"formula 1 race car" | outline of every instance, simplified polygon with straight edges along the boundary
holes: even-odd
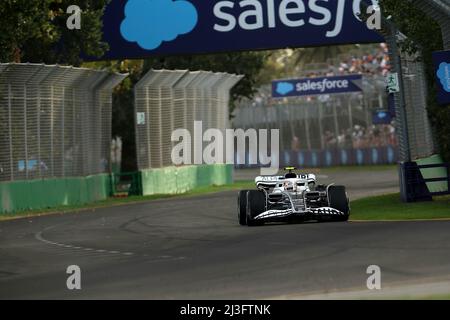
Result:
[[[344,186],[328,185],[316,185],[316,176],[313,174],[297,174],[293,172],[297,169],[293,167],[289,167],[284,169],[289,172],[284,176],[262,176],[255,179],[257,190],[244,190],[239,192],[238,201],[238,217],[240,225],[255,226],[262,225],[266,222],[287,222],[316,220],[317,221],[348,221],[350,213],[349,199]]]

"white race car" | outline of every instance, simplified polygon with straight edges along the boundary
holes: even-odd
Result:
[[[266,222],[282,222],[315,220],[320,221],[348,221],[350,213],[349,199],[344,186],[328,185],[316,185],[316,176],[313,174],[297,174],[293,172],[297,169],[290,167],[284,169],[289,172],[284,176],[260,176],[255,179],[257,190],[243,190],[239,192],[238,201],[238,218],[241,225],[253,226],[262,225]]]

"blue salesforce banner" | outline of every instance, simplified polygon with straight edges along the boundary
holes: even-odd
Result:
[[[450,51],[442,51],[433,53],[433,59],[436,73],[438,92],[438,102],[443,105],[450,104]]]
[[[377,110],[379,111],[374,111],[372,116],[373,120],[373,124],[376,125],[391,124],[393,119],[391,112],[388,110]]]
[[[375,43],[384,41],[382,36],[371,30],[358,18],[362,0],[335,0],[331,1],[319,0],[112,0],[105,10],[103,21],[104,41],[109,44],[110,49],[102,59],[142,58],[147,56],[158,55],[191,54],[299,47],[357,43]],[[369,3],[377,4],[377,0],[363,0]]]
[[[348,76],[325,77],[315,78],[310,78],[287,80],[277,80],[272,82],[272,97],[277,98],[318,95],[333,94],[356,92],[362,92],[362,75],[350,75]]]

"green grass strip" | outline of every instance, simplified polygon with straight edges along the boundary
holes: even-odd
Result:
[[[450,219],[450,196],[435,197],[434,201],[430,202],[404,203],[400,200],[400,194],[390,194],[388,195],[365,198],[357,200],[351,202],[351,220],[355,221],[362,220],[417,220],[440,219]]]

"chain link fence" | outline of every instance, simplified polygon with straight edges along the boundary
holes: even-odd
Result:
[[[139,170],[167,167],[173,165],[171,156],[172,150],[176,143],[171,141],[172,132],[178,129],[187,129],[194,139],[194,121],[202,121],[204,131],[210,128],[222,130],[229,128],[229,108],[230,90],[239,82],[242,77],[223,73],[216,73],[201,71],[193,72],[181,70],[150,70],[135,87],[135,101],[137,156]],[[193,148],[191,154],[195,154]]]
[[[0,64],[0,181],[9,181],[80,176],[109,172],[110,161],[112,90],[127,76],[88,69],[34,64]]]
[[[378,76],[365,77],[363,79],[363,92],[309,97],[287,98],[278,100],[264,99],[249,100],[242,102],[235,111],[233,123],[234,128],[251,129],[280,129],[280,151],[300,151],[321,150],[337,148],[362,148],[375,146],[379,147],[396,144],[394,127],[390,123],[383,125],[373,125],[373,113],[379,110],[388,110],[388,105],[384,77]],[[262,88],[258,96],[270,97],[270,85]]]
[[[433,140],[433,134],[430,121],[428,117],[427,106],[427,82],[424,64],[419,60],[417,55],[412,56],[403,52],[401,56],[403,79],[403,86],[405,93],[405,105],[408,130],[410,153],[411,160],[415,160],[428,157],[436,153],[436,146]]]

